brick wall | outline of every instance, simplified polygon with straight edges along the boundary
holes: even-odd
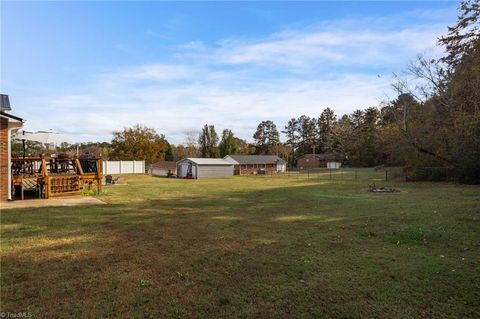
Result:
[[[240,172],[240,175],[246,175],[258,173],[259,170],[265,170],[269,173],[276,173],[277,171],[277,165],[275,164],[267,164],[266,167],[262,164],[250,164],[246,165],[235,165],[234,167],[234,171]]]
[[[299,169],[312,168],[326,167],[326,162],[320,160],[312,154],[307,154],[297,159],[297,166]]]
[[[9,153],[8,144],[8,120],[4,118],[0,118],[0,201],[4,201],[8,200],[8,151]]]

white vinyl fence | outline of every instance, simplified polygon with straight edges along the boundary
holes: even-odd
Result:
[[[109,175],[116,174],[145,174],[145,161],[137,161],[103,161],[103,175],[111,174]]]

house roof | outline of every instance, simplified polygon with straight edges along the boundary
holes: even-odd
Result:
[[[222,165],[229,166],[233,165],[233,164],[223,159],[213,158],[186,158],[176,162],[179,163],[188,160],[197,164],[198,165]]]
[[[12,115],[8,113],[3,112],[3,108],[2,111],[0,113],[0,117],[2,117],[10,119],[21,122],[23,122],[23,119],[19,117]]]
[[[331,161],[340,161],[342,157],[341,156],[340,154],[336,153],[325,153],[323,154],[305,154],[299,157],[298,159],[304,158],[307,157],[312,158],[314,155],[318,160]]]
[[[8,95],[4,94],[0,94],[0,110],[3,111],[10,111],[11,109],[11,108]]]
[[[176,162],[174,161],[159,161],[148,165],[149,168],[166,169],[175,169],[176,167]]]
[[[233,164],[237,164],[246,165],[249,164],[275,164],[279,163],[282,164],[286,163],[286,161],[275,155],[227,155],[227,156],[223,158],[228,161],[229,158],[234,160],[236,163]]]

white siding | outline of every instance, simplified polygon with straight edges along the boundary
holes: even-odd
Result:
[[[178,163],[177,170],[177,176],[182,178],[185,177],[186,177],[188,168],[188,163],[184,162],[179,164]]]
[[[228,162],[218,159],[205,159],[187,158],[177,162],[177,177],[183,178],[187,176],[188,169],[189,165],[192,165],[192,178],[216,178],[233,177],[233,164],[229,164]]]
[[[332,169],[339,169],[341,167],[341,163],[339,162],[327,162],[327,168]]]
[[[277,164],[277,172],[286,172],[286,164]]]
[[[215,178],[232,177],[233,175],[233,165],[201,165],[199,166],[198,167],[198,178]]]
[[[197,178],[197,166],[196,164],[192,162],[187,160],[188,161],[183,161],[177,164],[177,176],[181,178],[183,178],[187,176],[189,166],[192,165],[192,178]]]
[[[167,176],[169,171],[168,169],[162,168],[150,168],[148,171],[149,174],[161,176]]]

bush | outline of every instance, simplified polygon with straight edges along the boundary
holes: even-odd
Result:
[[[405,169],[406,180],[409,181],[450,181],[454,180],[457,175],[454,168],[450,167],[409,167]]]

